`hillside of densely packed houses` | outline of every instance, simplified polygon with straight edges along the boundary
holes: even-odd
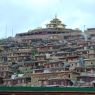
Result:
[[[86,30],[82,31],[78,29],[70,29],[66,28],[66,25],[61,22],[56,16],[55,18],[51,20],[49,24],[46,25],[46,28],[38,28],[33,30],[29,30],[28,32],[16,34],[16,36],[14,37],[10,37],[5,39],[1,39],[0,42],[0,85],[9,86],[61,86],[68,87],[68,86],[91,87],[95,86],[95,28],[90,28]]]

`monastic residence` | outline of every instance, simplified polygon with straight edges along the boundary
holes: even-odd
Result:
[[[0,77],[3,78],[10,78],[10,77],[12,74],[12,69],[10,65],[4,63],[0,63]]]
[[[43,45],[45,44],[41,44],[36,46],[35,47],[39,53],[44,53],[50,51],[52,51],[54,49],[54,45],[52,44],[47,44]]]
[[[19,48],[16,50],[8,52],[8,61],[11,62],[18,62],[30,60],[31,53],[31,49],[25,49],[27,48],[23,49],[24,48],[20,49]]]
[[[6,39],[0,40],[0,85],[15,86],[62,86],[66,87],[70,86],[91,87],[95,86],[95,36],[95,30],[94,28],[90,28],[86,30],[83,32],[79,29],[70,29],[66,28],[66,25],[59,19],[55,16],[50,22],[51,23],[46,24],[46,28],[37,28],[33,30],[29,30],[28,32],[16,34],[16,36],[14,37],[10,37]]]
[[[37,74],[32,74],[31,79],[33,80],[31,82],[32,86],[54,86],[52,85],[57,86],[72,86],[73,84],[73,80],[76,80],[75,76],[78,76],[80,74],[73,72],[68,71],[64,71],[62,72],[51,72],[37,73],[39,74],[35,73]]]
[[[27,86],[28,85],[29,86],[31,82],[31,78],[29,77],[23,76],[23,74],[19,74],[17,75],[12,75],[10,79],[6,79],[2,80],[4,81],[4,86]]]
[[[87,28],[89,29],[85,30],[85,37],[87,40],[87,38],[91,39],[95,39],[95,28]]]

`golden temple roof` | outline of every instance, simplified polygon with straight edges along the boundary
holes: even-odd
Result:
[[[59,20],[61,19],[56,18],[58,17],[56,15],[55,18],[51,20],[49,24],[46,25],[47,28],[65,28],[66,25],[61,23],[63,22]]]

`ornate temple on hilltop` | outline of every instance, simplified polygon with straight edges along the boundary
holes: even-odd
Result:
[[[19,39],[25,39],[23,40],[28,39],[26,40],[31,39],[29,40],[34,39],[49,39],[53,40],[51,39],[59,40],[68,39],[69,40],[72,36],[74,39],[78,39],[79,37],[83,37],[82,32],[81,30],[77,29],[70,29],[66,28],[66,25],[64,24],[55,16],[55,18],[51,20],[49,24],[46,24],[46,28],[42,28],[31,30],[27,31],[29,32],[24,33],[20,33],[16,35],[16,38]]]

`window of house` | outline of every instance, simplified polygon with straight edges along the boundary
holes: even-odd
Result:
[[[93,62],[90,63],[93,64]]]

